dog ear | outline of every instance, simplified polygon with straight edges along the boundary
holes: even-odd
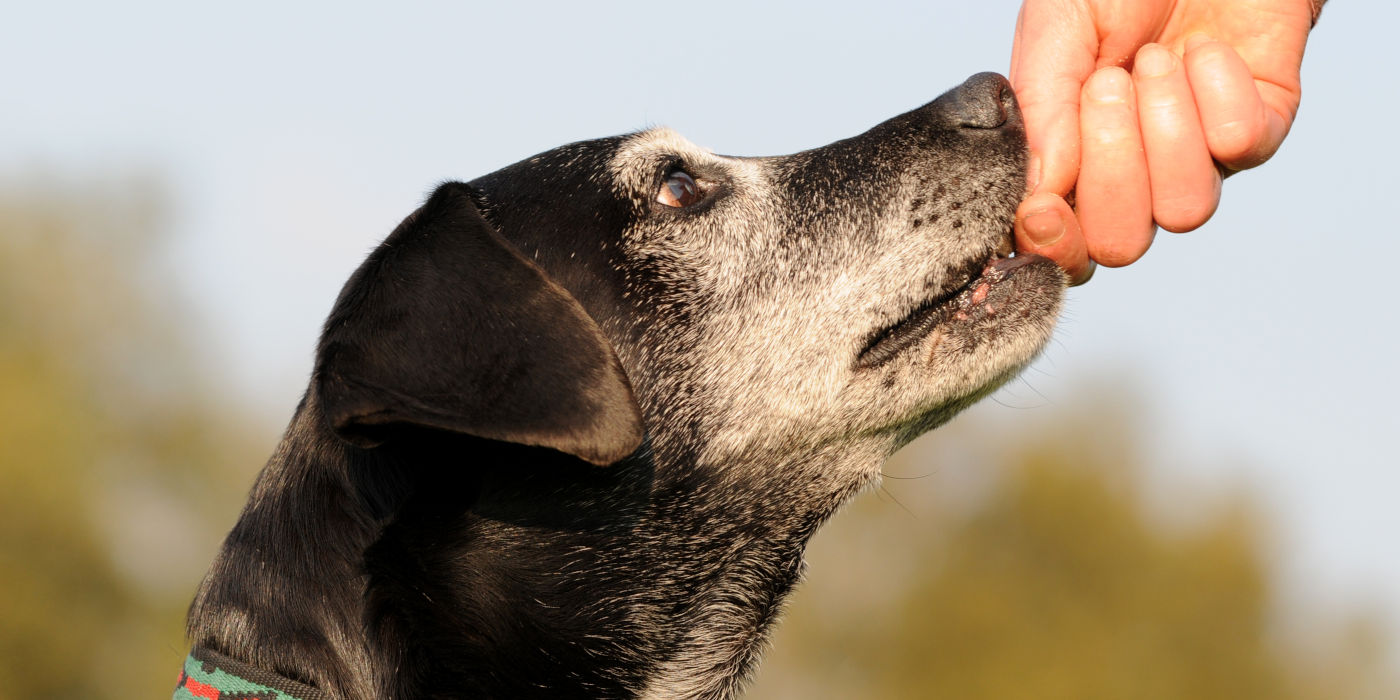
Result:
[[[602,466],[631,454],[642,442],[641,417],[631,387],[609,342],[575,298],[504,240],[479,213],[468,185],[451,183],[441,186],[420,209],[408,217],[358,269],[341,292],[321,337],[313,380],[318,403],[337,435],[360,447],[375,447],[393,434],[385,428],[414,424],[486,438],[555,449]]]

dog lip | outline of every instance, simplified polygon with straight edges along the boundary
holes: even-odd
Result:
[[[937,327],[951,320],[966,320],[969,310],[978,307],[990,292],[991,288],[1009,279],[1016,270],[1048,259],[1032,254],[1022,254],[1006,257],[998,250],[985,258],[977,259],[964,274],[954,278],[967,280],[948,291],[936,296],[921,304],[902,319],[873,333],[855,359],[856,369],[868,369],[881,366],[919,342]]]
[[[943,320],[944,312],[953,302],[968,291],[985,273],[998,257],[994,252],[988,257],[971,260],[950,276],[954,282],[943,287],[940,292],[924,301],[899,320],[873,332],[856,357],[855,366],[859,369],[873,368],[884,364],[924,336]]]

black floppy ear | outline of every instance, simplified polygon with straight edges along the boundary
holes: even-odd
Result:
[[[389,426],[420,425],[497,440],[556,449],[596,464],[610,464],[632,453],[642,441],[641,418],[630,385],[610,344],[577,300],[500,237],[478,211],[468,185],[453,182],[440,187],[420,209],[408,217],[363,264],[345,285],[327,322],[318,350],[313,382],[320,406],[335,433],[353,444],[371,448],[384,440]]]

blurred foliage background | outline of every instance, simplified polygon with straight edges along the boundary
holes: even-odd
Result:
[[[181,340],[195,330],[161,261],[167,203],[155,180],[138,176],[73,183],[39,175],[0,184],[0,478],[0,700],[169,697],[184,653],[183,614],[194,586],[242,502],[252,475],[271,448],[273,434],[217,397],[205,377],[219,369],[200,366]]]
[[[1118,390],[1098,387],[1075,406],[1046,407],[1057,414],[1042,434],[1012,434],[1011,426],[956,423],[925,437],[887,463],[882,491],[857,501],[818,534],[808,554],[810,581],[796,593],[751,698],[903,698],[1141,700],[1400,698],[1387,658],[1388,634],[1362,609],[1313,611],[1284,598],[1274,577],[1270,520],[1243,489],[1219,494],[1149,478],[1133,401]]]
[[[859,498],[819,534],[810,552],[809,580],[793,599],[749,698],[787,698],[1400,698],[1388,659],[1389,631],[1372,624],[1366,610],[1311,610],[1281,596],[1271,565],[1271,517],[1253,504],[1247,489],[1211,494],[1148,475],[1131,396],[1103,387],[1088,389],[1080,405],[1044,407],[1057,417],[1045,434],[1020,434],[1007,420],[963,419],[923,439],[891,461],[882,490]],[[217,372],[189,350],[200,324],[183,304],[162,253],[169,202],[155,179],[139,176],[75,182],[37,175],[0,183],[0,682],[0,699],[167,697],[186,649],[181,630],[187,600],[279,433],[278,417],[256,415],[218,392]]]

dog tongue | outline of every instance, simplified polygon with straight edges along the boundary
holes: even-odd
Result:
[[[1020,254],[1014,257],[1004,258],[998,259],[989,265],[984,272],[996,272],[1004,274],[1020,267],[1030,264],[1041,257],[1031,254]]]

